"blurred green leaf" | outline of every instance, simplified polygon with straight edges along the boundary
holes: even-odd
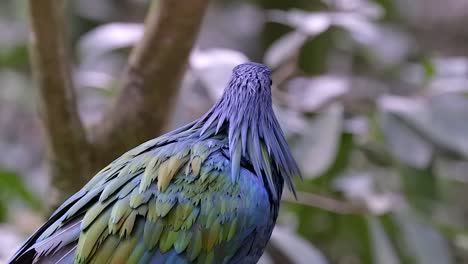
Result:
[[[369,161],[378,166],[387,167],[391,167],[393,164],[393,160],[390,154],[385,147],[378,143],[373,142],[369,142],[365,144],[358,145],[359,150],[362,152]]]
[[[350,79],[332,75],[324,75],[320,77],[306,78],[297,78],[287,83],[289,95],[288,99],[290,102],[291,108],[304,113],[314,113],[318,112],[327,106],[338,101],[348,93],[350,89]]]
[[[95,61],[99,59],[104,55],[119,49],[130,47],[134,45],[143,35],[143,24],[137,23],[110,23],[101,25],[83,35],[78,42],[78,51],[83,61]]]
[[[8,197],[8,202],[10,202],[12,197],[17,198],[25,202],[30,206],[35,209],[41,209],[41,204],[38,199],[25,185],[21,178],[17,173],[10,171],[0,170],[0,192],[3,198]]]
[[[354,138],[353,134],[349,133],[342,133],[339,139],[339,143],[336,157],[331,166],[319,176],[311,181],[305,182],[310,184],[308,186],[313,186],[315,190],[319,187],[322,192],[330,191],[335,178],[345,171],[350,165],[351,161],[351,157],[354,149]]]
[[[373,257],[374,263],[385,264],[396,264],[400,263],[397,255],[392,245],[390,240],[387,236],[385,231],[382,225],[377,217],[369,216],[368,221],[373,248]]]
[[[348,258],[359,259],[363,263],[371,263],[371,243],[369,237],[365,216],[357,215],[341,215],[324,211],[320,209],[314,209],[302,206],[298,206],[297,210],[299,225],[299,233],[310,241],[327,256],[330,263],[340,263]]]
[[[424,67],[425,76],[426,80],[430,80],[431,79],[435,76],[436,72],[436,70],[435,66],[433,62],[430,58],[424,58],[422,61],[423,69]]]
[[[400,165],[399,170],[402,180],[403,188],[405,192],[406,196],[411,204],[417,208],[422,210],[429,213],[433,206],[433,202],[437,199],[438,195],[437,179],[433,172],[432,167],[424,169],[419,169],[405,165]]]
[[[331,13],[321,12],[308,12],[298,9],[294,9],[289,11],[273,10],[269,12],[269,16],[270,20],[275,22],[282,23],[288,25],[309,36],[314,36],[323,32],[327,30],[330,26],[332,21],[332,17]]]
[[[300,48],[305,42],[307,40],[307,36],[300,32],[294,31],[286,34],[272,44],[266,52],[265,55],[264,60],[267,65],[272,68],[275,68],[281,65],[281,64],[294,57]]]
[[[418,168],[426,168],[432,160],[432,146],[413,130],[404,123],[396,116],[383,110],[380,114],[380,120],[381,128],[390,151],[395,158],[408,165]]]
[[[384,97],[380,102],[381,107],[399,117],[409,126],[425,137],[442,150],[446,152],[456,154],[468,158],[468,122],[463,122],[468,116],[468,98],[462,95],[456,94],[443,94],[424,100],[416,100],[408,98],[393,96]]]
[[[438,231],[431,226],[429,222],[425,221],[419,216],[407,210],[405,211],[397,212],[394,217],[397,224],[401,230],[401,242],[404,243],[407,255],[411,257],[414,263],[435,264],[451,264],[455,263],[446,240],[441,235]]]
[[[333,45],[331,45],[334,33],[336,33],[336,28],[331,28],[323,33],[317,36],[312,40],[306,41],[299,51],[299,55],[298,62],[300,69],[311,75],[316,74],[320,74],[325,72],[327,59]]]
[[[8,206],[8,201],[4,200],[5,199],[0,199],[0,223],[5,222],[7,219],[8,215],[8,211],[7,204]]]
[[[96,87],[94,90],[98,95],[103,97],[110,98],[115,98],[118,94],[118,89],[115,88],[117,87],[112,87],[100,88]]]
[[[270,242],[273,248],[273,251],[278,251],[283,257],[289,260],[282,263],[308,264],[309,263],[320,264],[324,264],[328,263],[327,261],[321,252],[306,240],[297,235],[295,232],[291,231],[286,228],[280,226],[276,226],[272,234]],[[297,252],[301,252],[301,254],[297,254]]]
[[[25,44],[26,45],[13,46],[15,47],[8,48],[0,47],[0,67],[12,67],[27,66],[29,63],[29,54],[27,45]]]
[[[305,176],[313,178],[319,176],[331,166],[337,155],[343,120],[343,109],[341,105],[337,104],[332,104],[324,111],[312,119],[308,124],[304,132],[296,143],[295,156],[298,161]]]

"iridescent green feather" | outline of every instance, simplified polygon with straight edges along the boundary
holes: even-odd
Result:
[[[256,210],[253,203],[242,202],[242,199],[249,199],[256,193],[244,193],[245,189],[240,184],[247,185],[241,177],[233,182],[230,163],[221,152],[221,147],[228,143],[223,140],[193,141],[192,145],[183,142],[179,143],[175,142],[161,148],[153,149],[145,144],[146,151],[132,151],[133,155],[125,155],[105,169],[93,180],[94,186],[88,185],[79,200],[64,212],[60,220],[49,227],[46,235],[51,236],[71,219],[82,216],[81,225],[82,230],[79,236],[75,259],[76,263],[99,262],[100,260],[111,263],[137,263],[141,260],[149,260],[152,253],[168,254],[173,251],[191,261],[204,262],[213,260],[216,256],[215,251],[224,243],[231,243],[237,234],[248,228],[248,220],[238,219],[246,216],[241,210]],[[238,167],[238,174],[246,173],[245,169]]]

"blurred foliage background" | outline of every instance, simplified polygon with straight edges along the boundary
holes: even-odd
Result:
[[[266,63],[273,69],[275,110],[303,172],[305,180],[297,182],[298,201],[286,192],[278,224],[262,263],[380,263],[384,264],[407,263],[441,264],[468,263],[468,77],[468,29],[468,3],[463,0],[324,0],[320,1],[302,0],[212,0],[210,4],[187,68],[174,112],[171,119],[170,129],[201,116],[221,94],[233,66],[249,60]],[[45,154],[46,144],[37,110],[37,93],[28,50],[29,23],[27,1],[5,0],[0,2],[0,238],[0,262],[5,261],[26,236],[39,226],[48,216],[47,203],[51,186]],[[97,122],[118,91],[116,85],[131,48],[143,35],[143,22],[150,1],[140,0],[70,0],[67,10],[67,27],[72,49],[72,75],[78,99],[80,116],[85,124]]]

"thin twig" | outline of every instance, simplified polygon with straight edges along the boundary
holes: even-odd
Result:
[[[130,57],[129,64],[123,78],[121,92],[119,97],[100,123],[92,131],[92,140],[99,156],[94,168],[98,169],[103,166],[122,153],[149,139],[158,135],[165,131],[172,112],[189,55],[193,46],[209,0],[195,0],[187,1],[161,0],[150,10],[146,22],[144,37],[134,49]]]
[[[331,212],[339,214],[359,214],[368,213],[368,210],[362,206],[344,201],[340,201],[332,198],[316,194],[309,193],[303,192],[297,192],[297,200],[291,195],[287,193],[283,194],[282,201],[290,203],[293,203],[321,209]]]
[[[51,173],[53,185],[66,195],[72,193],[85,183],[83,175],[89,174],[89,167],[90,153],[85,131],[79,117],[70,72],[68,48],[65,38],[65,21],[63,9],[66,1],[42,0],[44,1],[29,0],[32,32],[31,39],[31,52],[33,59],[33,70],[38,81],[39,101],[40,113],[48,141],[48,152],[51,163]]]

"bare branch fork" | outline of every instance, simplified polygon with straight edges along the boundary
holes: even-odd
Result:
[[[188,57],[196,39],[209,0],[195,0],[187,1],[161,0],[156,2],[149,11],[146,20],[144,37],[133,50],[121,82],[121,92],[101,122],[86,131],[79,117],[70,70],[69,51],[65,31],[64,1],[54,0],[29,0],[32,34],[32,41],[33,68],[38,81],[40,113],[48,141],[52,180],[54,185],[61,193],[60,201],[74,192],[81,186],[99,169],[125,151],[163,132],[166,128],[170,115],[187,62]]]
[[[56,188],[68,193],[78,186],[82,185],[85,179],[79,176],[90,172],[90,150],[83,126],[77,112],[76,101],[70,71],[70,65],[67,59],[68,55],[67,45],[64,32],[64,21],[63,2],[49,0],[41,1],[30,0],[30,11],[32,31],[32,49],[33,67],[37,80],[38,88],[40,113],[46,133],[49,148],[48,152],[50,163],[50,168],[53,182]]]

